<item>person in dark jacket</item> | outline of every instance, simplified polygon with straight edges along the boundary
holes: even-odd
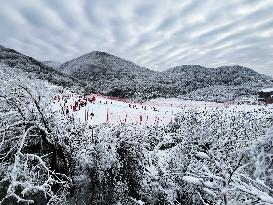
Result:
[[[66,111],[66,115],[69,115],[69,109],[67,107]]]

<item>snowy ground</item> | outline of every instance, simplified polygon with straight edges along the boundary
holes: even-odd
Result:
[[[82,107],[80,110],[73,112],[72,105],[73,107],[75,101],[78,101],[79,96],[69,93],[62,96],[61,100],[54,100],[53,106],[55,110],[61,112],[64,103],[69,110],[67,117],[73,117],[76,121],[85,122],[88,124],[93,125],[104,123],[116,124],[123,123],[135,123],[143,125],[165,125],[173,121],[176,113],[180,112],[184,109],[196,109],[200,110],[209,109],[224,109],[234,111],[234,110],[241,111],[248,111],[271,110],[273,113],[273,105],[264,106],[262,105],[238,105],[234,103],[219,103],[199,101],[194,101],[171,98],[167,99],[163,98],[155,99],[142,103],[134,103],[110,98],[103,96],[96,96],[96,100],[95,103],[88,102],[86,106]],[[66,105],[64,102],[65,98],[67,101]],[[92,112],[95,116],[90,116]],[[94,95],[90,95],[91,98]]]

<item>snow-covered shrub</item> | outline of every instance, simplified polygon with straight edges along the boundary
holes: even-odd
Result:
[[[139,141],[143,130],[139,131],[134,127],[122,125],[115,127],[105,125],[101,125],[93,128],[87,128],[85,133],[87,137],[84,139],[84,143],[78,145],[79,147],[78,151],[75,156],[77,160],[74,178],[72,178],[76,185],[80,185],[75,189],[82,190],[81,194],[75,190],[74,198],[93,204],[107,204],[116,203],[119,201],[123,204],[129,203],[140,199],[140,184],[143,173],[144,147]]]
[[[69,174],[70,166],[70,154],[69,145],[64,143],[66,136],[61,135],[60,129],[57,125],[55,116],[47,104],[52,92],[57,92],[58,88],[39,80],[32,80],[20,72],[16,73],[13,69],[3,68],[0,73],[2,85],[0,91],[0,100],[1,104],[0,111],[0,120],[1,124],[0,133],[1,140],[0,145],[0,204],[39,204],[56,204],[57,202],[64,201],[70,184]],[[67,121],[64,119],[61,125]]]
[[[272,142],[267,139],[271,139],[268,134],[264,137],[264,127],[270,127],[273,123],[263,116],[256,115],[257,113],[246,112],[232,113],[232,116],[223,115],[223,111],[218,110],[214,112],[212,116],[208,117],[206,121],[198,120],[199,118],[190,117],[195,123],[196,128],[192,127],[181,126],[182,133],[190,133],[189,136],[197,142],[192,146],[195,157],[192,158],[187,170],[182,179],[189,184],[185,188],[193,189],[193,197],[194,203],[215,204],[215,203],[226,204],[250,204],[254,203],[263,204],[270,204],[273,202],[271,185],[272,185],[272,174],[268,173],[265,174],[265,170],[269,170],[272,162],[270,153],[265,154],[264,150],[264,146],[268,148]],[[188,122],[183,115],[181,123]],[[212,113],[204,113],[204,115],[211,115]],[[197,112],[194,116],[198,116]]]
[[[122,124],[117,126],[103,125],[83,128],[83,134],[75,136],[73,140],[73,157],[75,164],[72,179],[76,189],[72,198],[81,203],[112,204],[200,204],[204,203],[211,204],[217,203],[244,204],[258,200],[257,196],[249,195],[242,189],[251,183],[250,179],[255,169],[251,164],[257,164],[254,157],[251,158],[249,154],[254,141],[264,134],[264,128],[272,126],[272,122],[265,117],[269,112],[265,110],[253,111],[237,111],[218,109],[201,110],[187,109],[177,115],[175,122],[164,127],[152,126],[148,127],[136,125],[126,125]],[[270,198],[262,194],[263,200]],[[267,193],[271,196],[270,192],[256,192],[259,193]],[[265,186],[270,187],[270,183]]]

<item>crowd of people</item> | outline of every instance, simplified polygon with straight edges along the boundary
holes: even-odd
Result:
[[[73,96],[69,95],[65,95],[61,96],[54,96],[53,101],[53,103],[60,103],[60,104],[62,108],[62,113],[69,116],[70,112],[74,112],[78,111],[87,106],[88,101],[89,102],[94,104],[96,100],[96,97],[94,96],[89,97],[85,96],[79,96],[78,99],[73,102],[74,103],[68,102],[71,97]],[[92,114],[91,112],[92,116],[94,116],[93,112]],[[61,103],[63,100],[63,104]]]

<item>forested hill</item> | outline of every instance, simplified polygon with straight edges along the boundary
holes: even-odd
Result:
[[[27,73],[32,77],[49,81],[49,82],[67,87],[77,87],[86,92],[84,93],[96,92],[117,97],[128,98],[143,100],[160,97],[178,97],[186,99],[213,101],[220,101],[233,100],[241,96],[254,95],[257,91],[263,87],[272,86],[273,82],[273,78],[258,73],[251,69],[237,65],[233,66],[224,66],[216,68],[208,68],[198,65],[186,65],[174,67],[161,72],[142,67],[134,63],[104,52],[94,51],[81,56],[61,64],[58,62],[49,61],[41,62],[31,57],[22,54],[12,49],[0,46],[0,63],[12,67],[22,70]]]
[[[203,97],[203,100],[215,100],[214,96],[207,96],[206,89],[213,89],[217,88],[217,92],[221,93],[221,97],[217,99],[225,100],[226,98],[233,99],[241,95],[248,95],[255,94],[257,90],[264,86],[273,82],[272,78],[259,73],[251,69],[237,65],[233,66],[224,66],[216,68],[208,68],[198,65],[184,65],[168,69],[163,72],[154,71],[147,68],[141,67],[131,62],[104,52],[95,51],[86,54],[62,64],[59,68],[63,73],[68,74],[79,79],[89,82],[89,86],[91,90],[96,90],[105,94],[123,97],[147,99],[158,97],[175,97],[179,96],[185,98],[192,98],[192,93],[198,91],[198,100]],[[203,93],[201,93],[200,88]]]
[[[12,49],[4,47],[5,46],[0,46],[0,64],[3,64],[12,68],[15,68],[23,71],[29,74],[30,77],[38,78],[39,79],[46,80],[54,84],[64,86],[69,86],[69,87],[77,85],[79,86],[79,84],[78,80],[73,78],[73,77],[66,75],[54,69],[31,57],[22,54]]]

